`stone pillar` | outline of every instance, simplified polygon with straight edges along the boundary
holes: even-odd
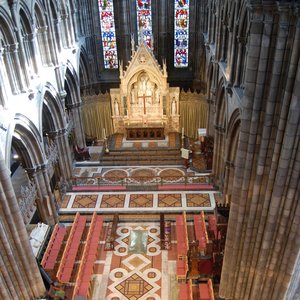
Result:
[[[48,35],[47,30],[48,32],[48,27],[46,26],[42,27],[40,27],[37,34],[39,46],[41,51],[43,64],[46,66],[52,66],[51,56],[48,41]]]
[[[238,43],[238,49],[236,66],[235,71],[234,85],[235,87],[239,87],[241,83],[242,78],[242,71],[243,61],[245,53],[244,50],[246,42],[246,38],[244,37],[239,37],[238,35],[237,39]]]
[[[20,71],[22,68],[19,57],[19,44],[17,43],[15,44],[11,44],[10,47],[12,52],[12,56],[13,68],[14,68],[19,71],[18,72],[16,72],[19,85],[22,92],[25,92],[26,90],[26,83],[23,75]]]
[[[55,202],[55,197],[51,190],[50,185],[50,181],[47,170],[46,165],[42,166],[42,171],[45,184],[51,207],[51,215],[53,220],[50,221],[54,224],[58,222],[59,221],[58,218],[57,210]]]
[[[34,53],[33,52],[33,57],[32,57],[36,74],[39,74],[40,70],[41,72],[42,67],[41,60],[42,62],[41,56],[38,45],[37,36],[37,31],[35,28],[35,32],[28,35],[29,43],[30,43]]]
[[[121,59],[125,64],[125,66],[130,59],[131,57],[131,33],[133,32],[129,26],[131,22],[130,19],[131,14],[132,16],[132,12],[130,9],[130,1],[126,0],[124,1],[118,1],[118,7],[119,15],[118,13],[119,19],[118,21],[119,25],[119,36],[117,35],[118,40],[120,41],[122,46],[119,52],[119,59]]]
[[[65,98],[67,95],[66,91],[64,87],[63,72],[63,65],[58,65],[60,66],[56,66],[54,70],[55,70],[55,74],[58,87],[58,91],[60,96],[62,99],[63,105],[65,101]]]
[[[69,147],[67,132],[66,134],[65,130],[61,130],[58,132],[50,132],[49,135],[55,142],[58,148],[58,154],[59,152],[58,158],[58,162],[63,180],[64,182],[68,182],[72,176],[72,160],[70,150],[70,145]]]
[[[22,91],[25,90],[25,87],[29,87],[30,83],[28,71],[29,70],[26,59],[24,46],[23,44],[24,40],[21,34],[20,28],[16,27],[15,30],[17,38],[18,43],[16,49],[18,57],[19,62],[18,64],[20,68],[18,68],[18,74],[20,78],[21,87]],[[12,17],[16,25],[17,23],[18,25],[19,14],[18,16],[17,8],[17,4],[15,1],[11,6],[11,11]]]
[[[53,20],[53,24],[55,33],[57,33],[58,37],[56,40],[56,42],[58,53],[61,52],[62,48],[62,44],[61,39],[62,41],[61,23],[61,18],[59,17],[55,20]]]
[[[8,100],[7,91],[8,86],[9,88],[9,83],[6,75],[6,69],[4,63],[3,56],[4,52],[4,48],[0,48],[0,105],[1,105],[5,108],[6,108],[6,104]]]
[[[27,172],[34,183],[36,188],[37,194],[36,202],[37,206],[37,210],[39,215],[40,220],[45,223],[47,223],[47,212],[45,206],[43,202],[43,193],[38,180],[37,173],[36,169],[26,169]]]
[[[64,30],[65,46],[66,48],[70,48],[71,47],[71,43],[68,27],[68,15],[65,11],[64,15],[63,13],[61,17],[62,19],[62,23]]]
[[[291,15],[294,9],[290,3],[273,3],[266,5],[252,4],[249,46],[245,83],[244,104],[241,122],[240,138],[238,147],[231,205],[220,290],[220,297],[233,300],[242,299],[248,300],[283,299],[300,248],[299,225],[300,204],[297,200],[299,196],[300,158],[299,140],[300,98],[300,80],[299,57],[299,18],[296,31],[292,30],[294,19]],[[285,59],[290,52],[292,44],[293,49],[290,61]]]
[[[7,46],[4,46],[4,57],[3,55],[6,72],[8,76],[9,81],[12,93],[14,94],[18,94],[20,92],[19,85],[15,72],[15,68],[13,67],[13,63],[11,51],[11,47],[9,45],[5,45]]]
[[[81,102],[79,103],[74,104],[70,105],[72,106],[68,105],[68,109],[70,109],[74,126],[75,136],[76,144],[80,147],[85,147],[86,145],[85,140],[85,136],[82,119],[81,110]]]
[[[41,297],[45,292],[45,288],[30,244],[28,236],[19,207],[11,182],[10,173],[6,166],[5,162],[1,154],[0,159],[0,185],[1,219],[0,237],[1,241],[1,258],[5,255],[12,258],[3,260],[5,269],[8,270],[10,276],[14,284],[15,292],[12,292],[6,289],[6,292],[12,295],[18,294],[22,297],[16,299],[27,299]],[[6,282],[6,286],[7,288],[10,282]]]
[[[73,31],[74,29],[74,41],[77,42],[78,40],[78,26],[79,26],[81,25],[77,24],[77,20],[76,17],[78,13],[78,9],[77,8],[73,8],[73,10],[71,12],[71,16],[72,20],[71,20]],[[75,6],[75,3],[73,3],[73,6]]]

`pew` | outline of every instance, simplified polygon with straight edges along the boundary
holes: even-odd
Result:
[[[89,299],[89,292],[91,289],[91,279],[93,272],[94,264],[96,259],[98,247],[99,240],[103,225],[103,216],[97,216],[96,212],[94,212],[90,226],[85,246],[80,266],[76,281],[72,299]]]
[[[41,262],[42,267],[47,271],[49,271],[53,270],[55,265],[56,261],[58,255],[63,242],[64,237],[67,229],[64,227],[59,227],[59,224],[56,224],[53,231],[49,242],[46,250],[44,254],[43,258]]]
[[[205,221],[204,214],[204,212],[202,212],[198,215],[195,215],[194,218],[194,222],[196,239],[199,241],[199,247],[198,245],[199,250],[203,256],[205,253],[207,248],[208,238]]]
[[[200,300],[213,300],[215,299],[214,294],[213,288],[212,286],[212,282],[210,278],[206,283],[201,283],[199,284],[199,288]]]
[[[86,222],[86,216],[81,216],[77,211],[71,230],[66,246],[64,250],[60,265],[56,276],[59,281],[63,283],[66,283],[70,281],[71,276],[74,266],[76,257]]]

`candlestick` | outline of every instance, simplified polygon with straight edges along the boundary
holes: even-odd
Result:
[[[182,127],[182,138],[184,135],[184,127]]]
[[[103,139],[106,140],[106,132],[104,127],[103,130]]]

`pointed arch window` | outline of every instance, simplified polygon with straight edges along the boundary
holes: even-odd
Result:
[[[153,48],[152,29],[152,25],[151,4],[151,0],[138,0],[136,1],[137,15],[137,22],[138,32],[139,36],[142,35],[144,40],[149,48]]]
[[[178,68],[188,67],[188,55],[189,21],[189,0],[175,0],[174,25],[174,66]]]
[[[102,37],[103,54],[104,60],[104,65],[105,69],[117,69],[118,67],[117,47],[116,43],[116,39],[115,24],[114,17],[113,0],[99,0],[99,7],[100,21]]]

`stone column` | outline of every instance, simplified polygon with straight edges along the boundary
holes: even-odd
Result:
[[[246,38],[244,37],[239,37],[238,35],[237,39],[238,43],[238,49],[236,66],[235,71],[234,85],[235,87],[239,87],[241,83],[243,59],[245,54],[243,50],[244,50],[246,42]]]
[[[220,292],[220,296],[225,298],[240,299],[234,296],[235,292],[239,293],[237,287],[238,273],[241,256],[241,243],[244,243],[244,238],[246,222],[242,217],[246,212],[250,180],[253,164],[256,142],[256,135],[259,124],[259,116],[261,109],[265,76],[263,75],[267,68],[264,57],[260,57],[260,52],[268,53],[268,49],[270,44],[272,28],[272,15],[264,16],[261,7],[256,7],[252,15],[249,49],[249,56],[246,77],[247,87],[244,94],[245,104],[241,120],[240,145],[237,155],[236,166],[231,207],[225,253],[223,264]],[[262,74],[256,83],[256,77],[260,68]],[[251,247],[248,243],[245,247]]]
[[[74,41],[77,42],[78,40],[78,28],[79,24],[77,24],[77,20],[76,17],[78,13],[78,9],[76,8],[74,8],[71,12],[71,16],[72,20],[71,20],[73,31],[74,29]],[[73,6],[75,6],[75,3],[73,3]]]
[[[59,34],[58,35],[58,40],[57,38],[56,42],[58,53],[61,52],[62,48],[62,44],[61,39],[62,41],[61,23],[61,18],[59,17],[55,20],[53,20],[53,24],[55,33]]]
[[[72,176],[72,160],[70,150],[70,145],[69,147],[67,132],[66,134],[65,130],[61,130],[58,132],[53,132],[49,133],[49,135],[55,142],[58,148],[58,153],[59,153],[58,157],[58,161],[62,177],[64,182],[68,182]]]
[[[9,45],[5,45],[7,46],[4,46],[4,55],[3,57],[6,71],[9,81],[11,89],[13,94],[18,94],[20,91],[19,86],[13,65],[13,63],[11,55],[11,49]]]
[[[250,7],[252,16],[250,29],[249,52],[245,83],[244,106],[241,122],[240,140],[237,156],[231,207],[221,281],[220,296],[229,299],[258,299],[283,299],[297,256],[300,247],[299,228],[300,205],[299,200],[300,154],[299,144],[300,94],[298,87],[300,83],[299,54],[299,22],[294,36],[291,13],[294,8],[284,3],[278,3],[278,12],[275,2],[264,6],[254,4]],[[289,53],[290,45],[294,45],[290,61],[285,59]],[[294,42],[288,41],[288,37]],[[267,63],[272,60],[272,64]]]
[[[48,174],[46,165],[42,166],[42,171],[45,185],[50,202],[51,208],[51,212],[52,218],[51,223],[55,224],[56,223],[59,221],[56,207],[55,202],[55,197],[51,190],[50,185],[50,180]]]
[[[0,105],[1,105],[5,108],[6,108],[6,104],[8,100],[7,91],[6,89],[9,87],[9,83],[6,75],[6,69],[4,63],[3,56],[4,52],[4,48],[0,48]]]
[[[80,103],[72,104],[73,105],[68,105],[68,109],[70,109],[74,126],[75,136],[76,144],[80,147],[85,147],[86,145],[85,140],[85,136],[82,119],[81,110],[81,100]]]
[[[6,255],[11,255],[10,248],[13,256],[11,261],[9,258],[4,261],[6,270],[11,271],[11,268],[16,268],[15,275],[18,280],[14,282],[15,292],[18,294],[23,294],[22,299],[36,298],[44,295],[45,289],[35,258],[33,254],[26,229],[23,220],[11,182],[10,173],[6,166],[5,161],[0,154],[0,195],[1,209],[0,213],[1,217],[0,225],[5,227],[0,228],[0,230],[2,245],[6,245]],[[15,262],[13,262],[13,258],[17,258]],[[10,273],[11,278],[14,274]],[[1,251],[2,256],[4,252]],[[3,219],[6,222],[2,222]],[[17,285],[19,285],[20,291]]]
[[[46,66],[52,66],[51,56],[48,41],[48,35],[47,30],[48,32],[48,27],[46,26],[42,27],[41,26],[38,30],[38,35],[37,33],[39,45],[40,49],[42,49],[41,54],[42,54],[43,64]]]
[[[36,200],[38,215],[39,213],[39,219],[40,217],[41,221],[47,223],[47,212],[43,202],[43,193],[39,183],[39,181],[37,177],[37,173],[36,169],[27,169],[26,171],[28,172],[29,176],[33,181],[35,185],[37,192],[37,196]]]
[[[36,74],[39,74],[40,70],[41,72],[42,67],[41,60],[42,62],[41,56],[38,45],[37,36],[37,31],[35,28],[35,32],[32,33],[28,35],[29,43],[30,43],[34,53],[33,52],[33,57],[32,57]]]
[[[55,72],[56,79],[58,87],[58,91],[64,106],[65,98],[67,95],[66,91],[64,87],[63,70],[63,65],[58,65],[60,66],[56,66],[54,70]]]
[[[26,83],[24,78],[22,74],[22,72],[20,72],[21,69],[22,71],[22,68],[19,57],[19,44],[17,43],[15,44],[11,44],[10,47],[12,52],[12,56],[13,68],[15,68],[19,72],[16,72],[18,80],[19,85],[22,92],[25,92],[26,90]]]
[[[18,74],[20,78],[21,88],[23,90],[25,90],[25,87],[29,87],[30,83],[28,71],[29,70],[26,59],[24,46],[23,44],[24,40],[21,34],[20,28],[16,27],[15,30],[18,42],[16,51],[18,56],[19,64]],[[11,11],[12,17],[16,25],[17,23],[18,25],[19,14],[18,16],[17,8],[17,4],[15,1],[11,6]]]

